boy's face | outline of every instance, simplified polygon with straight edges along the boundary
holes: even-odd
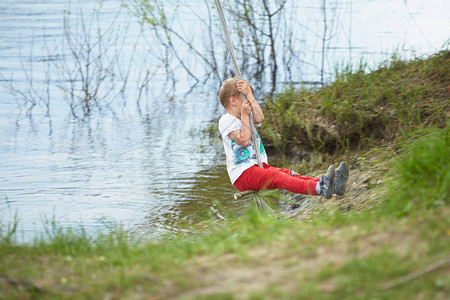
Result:
[[[240,92],[238,96],[231,96],[230,99],[230,103],[234,106],[235,106],[240,110],[243,103],[242,98]]]

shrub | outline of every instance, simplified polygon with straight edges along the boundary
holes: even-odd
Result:
[[[448,205],[450,201],[450,128],[448,125],[445,129],[434,129],[427,135],[404,145],[404,152],[402,156],[394,165],[394,170],[392,188],[387,201],[390,208],[395,210],[397,214],[403,215],[413,210],[427,209],[435,206]]]

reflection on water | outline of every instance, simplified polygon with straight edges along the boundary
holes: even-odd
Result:
[[[42,33],[44,29],[47,37],[59,39],[62,32],[62,12],[66,6],[66,0],[46,2],[30,0],[23,4],[18,1],[4,0],[0,5],[0,62],[1,80],[0,115],[0,224],[12,223],[16,211],[19,218],[19,230],[26,240],[43,231],[42,226],[46,219],[53,219],[62,226],[84,226],[89,232],[101,228],[105,218],[121,224],[142,236],[153,238],[176,230],[178,221],[192,224],[208,215],[210,206],[218,200],[227,210],[238,211],[248,200],[234,200],[232,196],[233,190],[223,165],[224,157],[220,141],[211,146],[203,131],[212,121],[216,121],[223,111],[218,105],[216,90],[205,91],[199,89],[185,97],[168,98],[164,91],[160,91],[161,81],[153,80],[148,85],[153,91],[139,110],[128,103],[135,103],[135,94],[112,110],[84,119],[69,119],[66,105],[56,93],[52,98],[53,112],[50,118],[44,117],[45,111],[37,109],[33,117],[27,119],[6,87],[11,83],[10,74],[15,73],[13,83],[26,87],[26,79],[21,70],[21,61],[28,56],[31,45],[35,48],[37,61],[44,59]],[[374,16],[382,14],[383,9],[374,9],[375,1],[360,1],[372,6],[370,10],[355,9],[365,21],[364,26],[372,26],[369,31],[375,33]],[[418,13],[419,2],[409,1],[413,8],[410,12],[416,22],[426,24],[421,30],[434,31],[437,16],[427,22]],[[364,37],[355,38],[354,45],[358,46],[366,53],[379,51],[379,39],[368,40]],[[115,14],[119,1],[107,1],[103,9],[105,13],[103,20],[108,23]],[[372,36],[384,39],[388,38],[395,39],[399,32],[387,32],[385,28]],[[36,79],[42,81],[40,73],[35,72]],[[354,29],[352,33],[355,37],[361,33]],[[398,24],[402,21],[397,17],[392,16]],[[435,36],[429,35],[428,44]],[[81,1],[86,6],[91,1]],[[435,0],[436,5],[443,3],[439,0]],[[449,6],[441,5],[445,11]],[[425,9],[432,5],[427,2]],[[409,20],[405,26],[411,25]]]
[[[159,111],[139,118],[123,115],[118,119],[107,117],[92,119],[47,123],[46,119],[39,120],[27,119],[24,125],[17,124],[11,137],[3,141],[1,149],[4,154],[0,164],[2,171],[0,175],[0,194],[8,197],[8,204],[13,213],[17,209],[24,230],[34,231],[35,227],[29,224],[40,225],[43,213],[50,218],[54,215],[57,221],[66,226],[81,225],[90,228],[101,226],[100,220],[105,216],[127,226],[134,224],[156,236],[171,228],[175,220],[181,217],[181,204],[195,203],[195,210],[202,211],[201,206],[208,208],[213,201],[222,198],[221,191],[230,191],[231,186],[222,167],[221,181],[216,181],[214,191],[204,185],[197,186],[199,180],[216,178],[215,174],[209,171],[202,175],[196,173],[214,165],[216,152],[213,147],[206,145],[201,129],[207,126],[210,118],[197,114],[195,107],[179,103],[168,103],[171,114],[163,114]],[[216,103],[203,109],[213,116]],[[5,200],[0,201],[3,214],[7,209]],[[3,215],[3,221],[11,221],[12,213],[8,219]]]

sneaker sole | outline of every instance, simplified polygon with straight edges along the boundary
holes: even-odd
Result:
[[[333,193],[334,181],[335,173],[335,169],[334,165],[330,165],[328,169],[326,175],[328,177],[329,181],[329,187],[324,195],[324,196],[326,199],[330,199]]]
[[[346,187],[346,183],[348,179],[349,175],[349,171],[348,164],[345,162],[341,162],[341,163],[336,171],[335,178],[335,184],[336,182],[335,190],[335,194],[341,196],[345,195]],[[342,177],[342,180],[339,179]]]

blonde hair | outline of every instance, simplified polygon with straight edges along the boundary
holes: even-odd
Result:
[[[238,80],[235,78],[229,78],[224,81],[221,86],[219,90],[219,100],[221,104],[224,108],[227,108],[229,102],[229,98],[233,96],[238,97],[240,93],[238,90],[237,86]],[[253,88],[247,81],[247,83],[250,87],[253,93]]]

